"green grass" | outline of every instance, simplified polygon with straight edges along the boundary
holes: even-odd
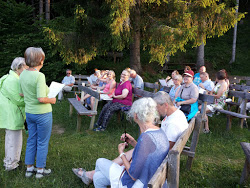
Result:
[[[128,131],[137,139],[139,130],[137,125],[124,120],[119,124],[117,120],[116,113],[112,118],[105,132],[98,133],[88,130],[90,118],[86,116],[82,116],[82,128],[80,133],[76,133],[76,113],[74,112],[71,118],[68,116],[69,108],[69,103],[65,100],[63,102],[53,105],[53,130],[50,142],[49,151],[47,161],[47,167],[52,169],[53,173],[48,177],[38,180],[33,177],[29,179],[25,178],[25,165],[22,163],[16,171],[10,172],[6,172],[3,167],[4,149],[4,140],[5,130],[0,130],[0,184],[0,188],[25,187],[58,187],[62,188],[75,187],[83,187],[82,181],[73,174],[71,169],[75,167],[83,167],[89,170],[94,169],[96,159],[102,157],[112,159],[118,155],[117,147],[119,143],[119,139],[124,130],[125,125]],[[236,119],[233,122],[232,130],[229,132],[226,131],[226,116],[220,115],[209,119],[209,123],[211,128],[212,134],[201,134],[196,152],[196,154],[191,171],[185,170],[186,156],[181,156],[180,181],[180,187],[240,187],[239,182],[245,159],[245,158],[239,142],[250,142],[250,131],[245,128],[241,130]],[[21,160],[24,161],[27,135],[23,133],[24,139]],[[244,187],[250,187],[250,181],[248,180]],[[64,130],[63,134],[57,133]],[[101,109],[101,103],[98,108]]]

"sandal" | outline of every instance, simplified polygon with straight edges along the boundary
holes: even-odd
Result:
[[[32,176],[36,173],[37,169],[38,168],[34,168],[34,169],[35,170],[31,171],[26,170],[25,177],[26,177],[28,178]]]
[[[51,169],[45,169],[44,167],[43,172],[38,172],[37,170],[36,177],[37,179],[38,177],[38,179],[51,174]]]
[[[88,176],[87,178],[86,171],[87,170],[80,168],[76,169],[78,168],[72,168],[72,170],[76,176],[80,178],[84,184],[89,185],[92,181]],[[79,173],[79,171],[82,171],[83,172],[81,176]]]
[[[203,133],[208,134],[209,133],[213,133],[209,130],[205,129],[204,128]]]

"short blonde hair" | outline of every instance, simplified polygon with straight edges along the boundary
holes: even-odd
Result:
[[[109,70],[108,73],[111,73],[113,77],[114,81],[115,79],[115,72],[113,70]]]
[[[174,79],[176,79],[180,81],[181,83],[183,80],[182,76],[178,74],[179,75],[175,75]]]
[[[28,48],[27,48],[24,54],[24,56],[26,64],[27,65],[30,67],[35,67],[41,65],[41,62],[44,61],[45,57],[45,54],[43,50],[41,49],[43,48],[30,47]]]

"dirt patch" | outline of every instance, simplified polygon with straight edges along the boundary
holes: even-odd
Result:
[[[52,134],[63,134],[65,131],[66,130],[58,125],[53,125],[52,132]]]

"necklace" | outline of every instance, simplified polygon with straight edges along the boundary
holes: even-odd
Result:
[[[29,70],[32,69],[36,71],[38,71],[36,68],[32,67],[30,67]]]

